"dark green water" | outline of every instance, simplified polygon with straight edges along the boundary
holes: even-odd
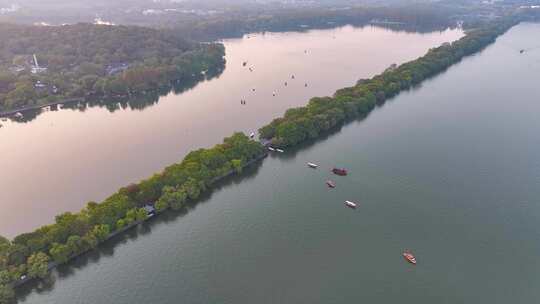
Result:
[[[29,292],[22,303],[50,304],[57,303],[160,303],[536,303],[540,296],[540,134],[540,88],[538,80],[540,73],[539,24],[522,24],[515,27],[480,54],[466,59],[415,90],[399,95],[364,120],[351,123],[324,140],[267,160],[248,175],[226,184],[188,213],[158,219],[122,240],[113,250],[112,244],[57,273],[55,288]],[[348,177],[331,177],[338,187],[330,191],[323,182],[330,177],[328,169],[335,165],[347,167],[351,173]],[[417,255],[418,266],[407,264],[400,254],[407,247]],[[343,206],[344,199],[359,202],[360,207],[354,211]],[[319,170],[307,169],[307,161],[319,163]]]

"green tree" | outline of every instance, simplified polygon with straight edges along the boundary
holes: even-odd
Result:
[[[55,242],[49,252],[53,259],[58,263],[63,263],[67,262],[72,253],[70,249],[67,245],[56,243]]]
[[[42,252],[38,252],[33,254],[28,258],[27,263],[27,269],[29,277],[38,278],[45,278],[48,273],[49,256]]]
[[[193,178],[189,178],[188,180],[183,186],[184,189],[187,194],[188,197],[193,200],[197,199],[199,196],[201,191],[198,181]]]
[[[136,214],[136,219],[137,221],[141,221],[145,220],[148,216],[147,211],[143,208],[139,208],[141,209],[137,209]]]
[[[8,270],[4,270],[0,271],[0,285],[5,285],[9,284],[12,280],[12,277]]]
[[[10,241],[6,238],[0,235],[0,254],[6,251],[10,245]]]
[[[7,255],[8,259],[8,263],[11,265],[18,265],[22,264],[26,261],[26,257],[29,255],[29,251],[27,247],[23,245],[17,244],[12,244],[8,249]]]
[[[80,82],[83,88],[87,91],[93,91],[97,82],[99,79],[99,77],[95,75],[84,75],[80,80]]]
[[[126,225],[126,221],[123,219],[119,219],[117,222],[116,227],[117,229],[121,229],[125,227]]]
[[[169,208],[170,206],[168,200],[164,199],[163,196],[156,202],[155,207],[158,212],[162,212]]]
[[[103,241],[108,237],[110,233],[110,229],[109,225],[103,224],[101,225],[97,225],[93,228],[92,233],[99,242]]]
[[[237,173],[241,173],[243,168],[243,161],[240,159],[232,159],[231,162],[232,166]]]
[[[156,204],[157,211],[162,211],[170,207],[174,209],[174,210],[178,210],[182,208],[184,203],[186,199],[186,194],[182,191],[178,191],[174,188],[169,186],[165,186],[162,190],[162,195]]]
[[[136,221],[137,213],[137,209],[133,208],[133,209],[128,210],[125,218],[126,224],[130,224]]]
[[[3,72],[0,72],[0,92],[8,90],[14,83],[16,80],[15,76],[7,71]]]
[[[95,248],[98,244],[99,243],[97,239],[93,234],[94,233],[90,232],[83,236],[82,240],[86,247],[90,249],[91,248]]]
[[[10,107],[15,107],[22,106],[26,104],[29,104],[34,102],[37,96],[33,87],[32,83],[28,82],[17,82],[15,86],[16,86],[14,90],[9,92],[6,96],[6,104]]]
[[[80,252],[84,251],[85,247],[84,245],[81,237],[77,235],[71,235],[68,239],[66,243],[66,245],[72,253],[80,253]]]
[[[15,294],[13,289],[11,287],[4,285],[0,285],[0,304],[9,304],[13,302],[15,298]]]

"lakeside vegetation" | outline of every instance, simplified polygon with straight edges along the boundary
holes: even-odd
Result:
[[[82,22],[95,22],[96,16],[102,17],[103,21],[116,24],[131,25],[159,28],[170,28],[180,32],[186,37],[208,41],[218,38],[237,37],[249,32],[262,31],[300,30],[302,24],[314,28],[324,28],[347,24],[364,25],[373,20],[380,20],[403,23],[411,30],[434,30],[456,24],[456,16],[460,15],[460,21],[464,12],[470,13],[470,6],[465,9],[457,5],[448,5],[436,3],[422,3],[362,5],[341,4],[321,5],[314,1],[302,4],[303,1],[286,3],[270,2],[264,5],[259,1],[240,1],[243,3],[231,4],[231,0],[204,4],[208,0],[200,1],[140,1],[136,3],[132,0],[127,3],[118,2],[101,4],[78,1],[67,1],[70,5],[61,5],[57,3],[48,3],[42,6],[37,3],[26,5],[24,9],[0,16],[0,22],[35,24],[43,23],[56,25]]]
[[[282,148],[296,145],[308,139],[315,139],[325,132],[349,120],[369,114],[374,108],[400,92],[411,88],[425,80],[443,71],[466,56],[477,52],[493,42],[496,38],[518,22],[517,18],[506,18],[492,24],[488,24],[468,31],[464,37],[452,43],[446,43],[439,47],[430,49],[427,54],[419,58],[396,67],[392,66],[383,73],[372,78],[358,81],[355,86],[338,90],[332,97],[316,97],[311,99],[307,106],[288,109],[284,115],[259,129],[260,137],[269,141],[273,146]]]
[[[228,37],[240,37],[246,33],[272,31],[303,31],[311,29],[322,29],[345,25],[364,26],[374,22],[379,22],[378,25],[393,29],[418,32],[428,32],[445,29],[456,25],[456,20],[452,17],[460,11],[450,8],[431,5],[409,5],[404,7],[394,6],[368,7],[350,7],[346,9],[332,9],[316,7],[312,8],[270,9],[259,11],[244,10],[228,12],[228,14],[216,15],[179,23],[177,19],[170,20],[168,25],[181,31],[188,37],[198,40],[210,40]]]
[[[90,96],[115,97],[125,97],[201,78],[201,74],[214,70],[221,70],[224,65],[224,45],[217,43],[198,43],[184,39],[182,34],[171,30],[160,30],[131,26],[118,26],[83,24],[50,27],[13,25],[3,24],[0,28],[0,38],[3,42],[0,46],[0,112],[31,106]],[[34,61],[34,53],[38,61],[38,67]]]
[[[0,304],[8,303],[13,297],[13,284],[24,276],[31,278],[44,278],[48,272],[49,262],[64,263],[74,256],[96,247],[101,242],[107,239],[114,232],[147,218],[148,212],[143,207],[153,205],[158,213],[170,208],[176,210],[183,209],[188,201],[194,201],[205,191],[221,178],[233,173],[241,173],[245,165],[265,155],[265,148],[259,143],[252,140],[242,133],[236,133],[229,137],[225,138],[223,142],[209,149],[199,149],[188,154],[181,163],[174,164],[149,178],[138,183],[126,186],[100,203],[89,202],[85,208],[78,213],[67,212],[56,216],[54,224],[41,227],[33,232],[21,234],[10,241],[0,236]]]
[[[94,248],[112,233],[148,216],[143,207],[151,203],[159,212],[168,209],[182,209],[187,201],[197,199],[203,191],[209,190],[217,178],[233,171],[240,172],[244,164],[264,153],[264,146],[238,133],[225,139],[223,143],[210,149],[202,149],[189,153],[182,162],[168,167],[163,171],[139,183],[127,186],[100,203],[91,202],[79,213],[65,213],[56,217],[55,224],[42,227],[33,232],[20,235],[10,241],[0,237],[0,304],[8,303],[13,297],[12,284],[23,276],[41,278],[47,276],[49,261],[62,263],[82,252]],[[466,56],[478,52],[516,23],[516,19],[506,19],[468,32],[462,39],[430,50],[425,56],[397,67],[393,67],[369,80],[360,80],[356,86],[339,90],[333,97],[313,98],[307,106],[288,110],[285,115],[260,129],[261,137],[271,140],[274,145],[282,147],[295,145],[310,138],[316,138],[324,132],[350,119],[368,114],[376,105],[442,71]]]

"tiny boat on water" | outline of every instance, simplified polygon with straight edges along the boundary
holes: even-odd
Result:
[[[268,150],[273,151],[277,151],[272,147],[268,147]]]
[[[327,181],[326,182],[327,186],[330,188],[335,188],[336,186],[334,182],[329,180]]]
[[[334,174],[342,176],[346,176],[348,173],[346,169],[342,168],[333,168],[332,171]]]
[[[416,259],[412,253],[408,251],[404,251],[406,252],[403,252],[403,257],[409,262],[414,265],[416,265],[417,262]]]
[[[284,151],[285,150],[279,149],[274,149],[278,152],[283,153]]]
[[[318,166],[319,165],[309,162],[306,164],[311,168],[312,168],[316,169]]]
[[[345,205],[353,209],[355,209],[357,206],[357,204],[351,201],[345,201]]]

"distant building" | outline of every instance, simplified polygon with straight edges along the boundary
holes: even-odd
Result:
[[[36,74],[38,74],[47,71],[47,68],[41,67],[40,67],[38,62],[37,57],[34,53],[33,55],[33,60],[34,65],[32,66],[31,73]]]
[[[148,204],[143,207],[147,213],[148,216],[152,216],[155,215],[156,211],[154,207],[155,206],[153,206],[149,204]]]
[[[38,80],[34,85],[35,88],[38,89],[46,88],[47,86],[47,85]]]

